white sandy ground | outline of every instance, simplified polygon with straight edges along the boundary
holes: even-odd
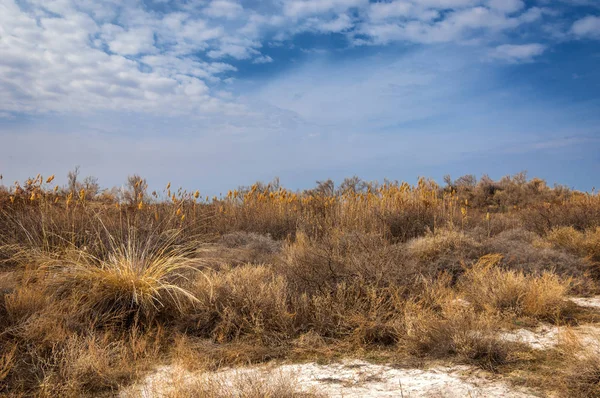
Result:
[[[519,329],[508,332],[502,333],[501,337],[508,341],[519,342],[527,344],[532,348],[542,350],[554,348],[564,339],[569,335],[577,337],[579,341],[587,350],[600,352],[600,325],[584,325],[573,327],[563,327],[547,324],[543,324],[532,330],[528,329]],[[569,300],[580,306],[600,311],[600,296],[590,298],[571,297]]]
[[[571,336],[575,336],[582,345],[589,351],[595,351],[600,353],[600,325],[585,325],[573,327],[563,327],[547,324],[543,324],[532,330],[528,329],[519,329],[508,332],[502,333],[501,337],[507,341],[524,343],[537,350],[543,350],[555,348],[563,339],[571,338]]]
[[[313,363],[301,364],[274,365],[229,369],[211,373],[209,379],[222,381],[233,380],[250,376],[262,379],[283,378],[292,380],[298,391],[321,394],[331,398],[418,397],[443,398],[474,397],[499,397],[532,398],[537,396],[524,390],[509,386],[503,382],[473,375],[473,368],[466,366],[438,367],[425,370],[415,369],[399,369],[388,366],[373,364],[358,360],[346,360],[339,363],[323,365]],[[206,378],[206,374],[189,372],[176,366],[165,366],[148,376],[139,384],[122,392],[121,397],[137,397],[150,398],[165,396],[173,387],[174,383],[193,383]]]
[[[588,308],[600,310],[600,296],[596,296],[596,297],[589,298],[575,297],[570,298],[571,301],[578,305],[582,307],[588,307]]]
[[[525,390],[510,386],[500,380],[487,378],[473,368],[467,366],[437,367],[424,370],[418,369],[400,369],[384,365],[373,364],[358,360],[345,360],[335,364],[321,365],[315,363],[297,364],[276,364],[228,369],[210,373],[191,372],[177,366],[162,366],[137,384],[122,391],[121,397],[161,398],[170,392],[175,384],[188,383],[192,384],[204,380],[214,380],[222,385],[231,386],[234,380],[249,377],[261,380],[282,378],[292,380],[298,391],[321,394],[331,398],[420,397],[443,398],[474,397],[503,397],[526,398],[539,396]],[[600,325],[585,325],[569,328],[543,324],[532,330],[522,329],[506,332],[501,335],[506,340],[528,344],[534,349],[546,350],[556,347],[568,332],[576,335],[586,349],[600,351]],[[577,305],[600,311],[600,296],[593,298],[570,298]]]

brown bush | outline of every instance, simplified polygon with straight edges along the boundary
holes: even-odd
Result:
[[[474,313],[471,308],[467,307],[459,300],[440,301],[441,311],[435,311],[419,304],[409,304],[405,309],[405,332],[404,343],[409,351],[419,355],[426,355],[438,358],[455,357],[465,362],[474,364],[488,370],[493,370],[506,362],[510,351],[510,346],[498,336],[500,322],[494,317],[484,314]]]
[[[435,229],[435,209],[427,207],[415,206],[408,206],[398,211],[387,211],[379,215],[387,231],[387,234],[392,242],[404,242],[422,236]]]
[[[445,272],[451,274],[454,280],[462,273],[464,264],[472,261],[478,258],[483,254],[482,245],[470,236],[456,230],[449,229],[445,230],[438,230],[434,233],[411,241],[407,244],[406,248],[412,260],[416,262],[416,267],[420,273],[433,278],[441,272]]]
[[[524,210],[521,216],[524,228],[535,232],[540,235],[544,235],[555,227],[572,227],[580,231],[600,227],[600,204],[595,196],[593,199],[588,202],[577,201],[554,204],[535,204]]]
[[[363,281],[374,286],[405,285],[409,283],[418,276],[418,271],[408,263],[402,246],[390,244],[381,236],[374,234],[346,233],[337,231],[321,239],[310,238],[303,234],[298,234],[296,241],[287,245],[282,254],[282,261],[277,263],[277,271],[286,277],[290,282],[293,289],[299,293],[330,292],[341,282]]]
[[[539,276],[527,276],[520,272],[509,270],[504,270],[499,267],[502,257],[498,255],[488,255],[483,257],[474,265],[466,271],[461,280],[460,287],[466,298],[476,309],[492,312],[509,312],[518,316],[533,317],[539,319],[552,320],[558,318],[567,307],[566,294],[569,290],[570,280],[562,280],[552,273],[544,273]]]
[[[273,270],[266,266],[247,265],[230,269],[226,268],[206,274],[206,278],[200,277],[191,288],[199,301],[184,320],[183,324],[190,332],[194,331],[201,336],[210,337],[219,342],[226,342],[245,337],[262,341],[283,340],[289,338],[293,331],[293,315],[289,311],[288,303],[289,297],[287,284],[284,278],[273,273]]]
[[[401,331],[400,314],[404,301],[397,290],[389,288],[377,288],[357,281],[349,284],[344,283],[338,284],[331,293],[315,295],[311,298],[305,297],[300,299],[295,306],[298,310],[298,316],[297,321],[299,329],[305,332],[313,330],[319,335],[327,338],[348,339],[358,345],[393,345],[398,341],[398,336]]]

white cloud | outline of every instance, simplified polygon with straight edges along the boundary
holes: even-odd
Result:
[[[493,9],[501,11],[507,13],[513,13],[521,10],[525,7],[525,3],[521,0],[488,0],[488,6]]]
[[[209,4],[204,10],[205,14],[211,17],[216,18],[235,19],[243,13],[243,9],[242,5],[234,1],[226,0],[212,0]]]
[[[428,7],[440,9],[455,9],[473,6],[480,4],[482,2],[479,0],[413,0],[414,2]]]
[[[302,25],[298,26],[297,30],[298,32],[305,31],[311,31],[325,33],[339,33],[351,28],[353,25],[353,21],[347,14],[343,14],[333,19],[331,19],[312,17],[307,19]]]
[[[227,83],[234,81],[236,60],[248,60],[256,64],[272,62],[272,58],[262,52],[264,43],[291,44],[284,42],[305,31],[314,34],[336,34],[347,39],[349,45],[385,45],[398,42],[426,44],[435,43],[465,43],[485,46],[489,43],[500,43],[523,25],[537,21],[545,15],[544,9],[525,6],[522,0],[389,0],[374,2],[367,0],[266,0],[258,2],[243,2],[239,0],[185,1],[165,1],[155,10],[140,0],[22,0],[0,0],[0,112],[83,112],[98,109],[160,110],[164,112],[241,112],[235,96],[217,95]],[[504,45],[493,50],[491,57],[512,62],[527,62],[544,51],[539,47],[515,47]],[[574,23],[571,36],[595,37],[598,17],[588,17]],[[316,52],[314,48],[302,48],[307,52]]]
[[[148,27],[134,28],[126,30],[121,27],[116,25],[109,24],[102,27],[103,34],[102,36],[106,41],[109,48],[113,53],[124,55],[135,55],[143,53],[147,54],[156,52],[157,50],[154,44],[154,33],[152,29]]]
[[[233,72],[237,70],[234,66],[226,63],[216,62],[207,62],[199,61],[189,57],[180,57],[170,54],[162,54],[160,55],[149,55],[141,58],[141,62],[151,67],[155,73],[165,77],[175,77],[178,75],[188,75],[212,82],[219,82],[218,76],[228,72]]]
[[[592,16],[588,16],[576,21],[573,25],[571,29],[572,33],[578,37],[585,38],[600,38],[600,17]]]
[[[363,7],[369,4],[369,0],[284,0],[283,7],[283,11],[284,15],[295,18],[299,18],[322,13],[333,12],[341,13],[351,8],[358,7]]]
[[[243,38],[225,38],[219,45],[217,49],[209,51],[207,54],[210,58],[220,59],[219,58],[231,57],[238,60],[243,60],[248,59],[261,53],[256,49],[261,47],[261,43]]]
[[[273,62],[273,60],[270,56],[266,55],[263,55],[256,58],[251,62],[254,64],[262,64],[269,63]]]
[[[225,64],[196,62],[191,57],[184,60],[165,53],[157,58],[146,58],[146,63],[155,69],[142,71],[142,62],[124,56],[147,52],[155,52],[152,30],[148,27],[132,27],[127,29],[114,25],[104,25],[100,28],[90,16],[54,2],[50,5],[55,12],[60,11],[65,17],[43,17],[38,24],[35,16],[22,11],[15,2],[3,2],[0,7],[0,112],[44,113],[49,112],[87,112],[103,110],[159,111],[164,114],[179,113],[217,113],[239,112],[243,107],[231,102],[227,102],[212,96],[206,81],[218,81],[218,76],[235,69]],[[104,52],[104,46],[110,49],[114,54]]]
[[[530,62],[545,52],[547,48],[546,46],[538,43],[530,43],[532,44],[512,45],[501,45],[492,50],[489,55],[493,59],[514,63],[526,62]]]
[[[391,2],[383,2],[371,3],[368,12],[369,19],[374,22],[386,20],[391,20],[399,18],[405,19],[409,18],[424,21],[430,21],[439,17],[441,13],[435,8],[431,8],[422,3],[403,0],[396,0]]]
[[[411,15],[415,7],[413,3],[408,1],[394,1],[389,3],[385,2],[377,2],[370,5],[369,11],[369,15],[372,20],[381,20],[399,17],[407,17]]]
[[[396,41],[405,41],[421,43],[442,43],[466,41],[474,39],[479,40],[485,40],[489,35],[517,28],[522,25],[533,22],[541,17],[540,9],[531,8],[521,13],[508,15],[507,9],[516,10],[516,5],[502,9],[480,5],[472,6],[478,2],[464,0],[446,1],[429,0],[425,2],[416,2],[398,1],[390,3],[374,3],[370,9],[370,20],[359,24],[357,32],[360,36],[354,44],[386,44]],[[440,18],[442,9],[452,4],[456,7],[450,11],[446,10],[444,16]],[[422,8],[427,3],[432,6],[439,7],[439,10]],[[368,36],[366,40],[361,36]]]

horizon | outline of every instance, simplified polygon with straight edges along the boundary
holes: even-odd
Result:
[[[81,165],[81,176],[95,176],[102,187],[122,186],[128,175],[139,174],[157,189],[169,182],[189,190],[200,189],[213,194],[279,177],[283,186],[293,190],[305,189],[330,178],[337,183],[355,174],[367,181],[389,179],[415,183],[420,175],[443,184],[443,176],[488,175],[495,180],[527,169],[528,175],[588,193],[597,186],[600,163],[600,2],[592,0],[531,1],[513,0],[270,0],[266,1],[102,0],[1,0],[0,9],[0,169],[5,187],[41,173],[56,174],[58,184],[64,184],[68,170]]]
[[[70,172],[77,172],[77,184],[85,184],[84,180],[88,177],[92,178],[92,182],[96,183],[98,188],[97,195],[115,190],[126,191],[129,185],[127,181],[130,177],[140,177],[147,185],[145,191],[148,195],[152,194],[156,199],[164,199],[161,195],[167,191],[167,186],[173,191],[180,189],[184,192],[191,193],[198,191],[200,197],[211,199],[215,197],[221,199],[234,190],[250,189],[257,184],[269,185],[273,184],[289,192],[304,193],[316,188],[322,183],[332,182],[336,191],[345,180],[357,179],[358,183],[372,184],[379,186],[387,183],[396,184],[406,183],[413,187],[417,186],[421,179],[434,182],[440,189],[444,189],[448,186],[446,178],[450,178],[451,183],[455,183],[462,177],[475,177],[475,183],[479,184],[483,178],[489,178],[498,184],[504,178],[514,179],[523,175],[528,183],[540,177],[529,175],[526,170],[514,174],[495,177],[488,174],[477,175],[471,174],[457,176],[445,175],[439,179],[426,176],[419,176],[411,180],[388,178],[369,180],[363,179],[359,176],[355,175],[336,180],[326,178],[313,181],[313,183],[303,186],[289,187],[276,176],[268,180],[256,180],[248,183],[230,187],[217,191],[205,191],[202,187],[184,186],[178,186],[168,181],[160,184],[156,181],[149,181],[142,176],[135,174],[126,176],[122,183],[110,186],[103,185],[95,176],[82,174],[80,169],[75,169]],[[0,172],[0,189],[14,190],[17,185],[24,187],[27,180],[34,181],[38,179],[45,182],[49,177],[52,181],[43,183],[44,189],[56,188],[65,192],[69,191],[68,176],[61,177],[54,174],[31,176],[22,181],[8,182]],[[566,188],[574,192],[579,192],[589,194],[597,194],[597,188],[593,187],[589,190],[579,190],[574,187],[558,182],[551,182],[541,178],[549,189]]]

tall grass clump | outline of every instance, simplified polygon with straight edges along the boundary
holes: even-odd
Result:
[[[501,255],[486,255],[471,267],[467,269],[461,280],[460,287],[467,300],[478,309],[490,312],[509,313],[520,316],[549,320],[557,318],[567,307],[566,297],[570,287],[570,280],[564,280],[552,273],[545,272],[540,275],[526,275],[519,271],[502,269],[499,265],[502,259]]]
[[[199,300],[187,288],[191,276],[201,272],[202,263],[193,257],[195,248],[190,245],[173,245],[176,234],[159,239],[148,239],[141,241],[137,238],[134,231],[130,230],[123,239],[117,240],[113,235],[109,239],[109,246],[104,257],[98,257],[89,253],[84,249],[72,247],[56,258],[44,256],[40,259],[39,272],[46,274],[47,289],[52,297],[59,300],[68,297],[78,303],[78,311],[100,319],[109,318],[119,319],[136,318],[152,319],[159,314],[173,314],[182,313]]]

